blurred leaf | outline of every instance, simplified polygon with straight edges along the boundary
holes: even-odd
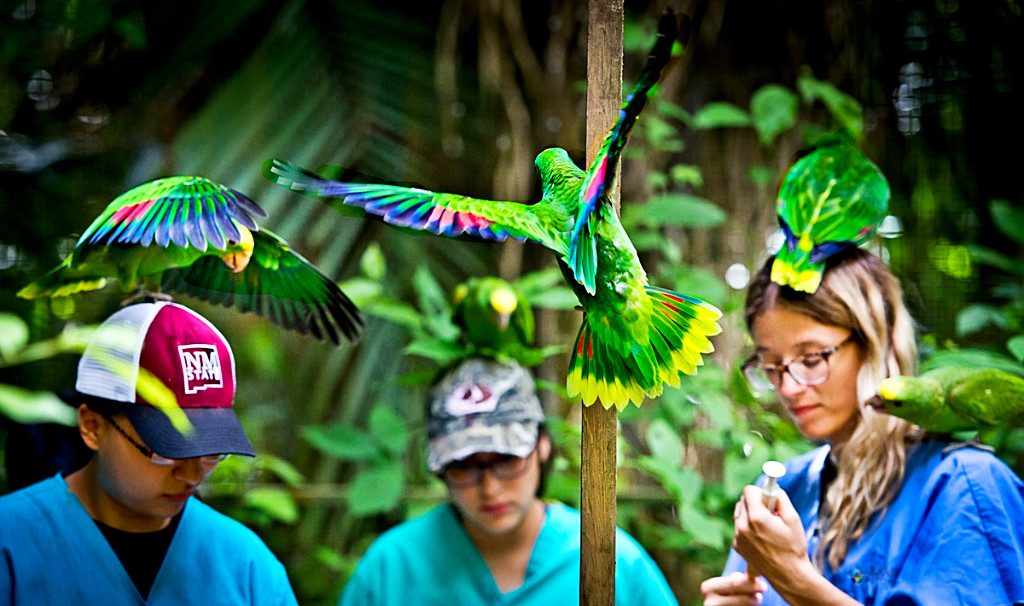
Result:
[[[669,465],[680,465],[683,455],[683,445],[676,431],[665,421],[661,419],[655,419],[648,427],[646,433],[647,444],[653,457]]]
[[[379,465],[371,469],[361,471],[355,474],[349,483],[346,498],[350,514],[359,517],[381,513],[389,511],[397,507],[404,489],[404,478],[401,465],[396,462]]]
[[[360,270],[368,279],[379,282],[383,280],[386,274],[386,261],[379,244],[375,242],[371,242],[367,247],[360,259]]]
[[[921,363],[921,373],[925,372],[933,368],[947,366],[988,367],[1006,371],[1020,375],[1024,375],[1024,365],[1004,355],[975,349],[963,349],[961,350],[942,350],[934,353]]]
[[[652,190],[659,191],[668,188],[669,184],[669,176],[663,172],[655,170],[652,170],[646,174],[646,179],[647,183]],[[638,153],[638,157],[642,157],[643,153],[642,151]]]
[[[1024,276],[1024,264],[1017,260],[1007,255],[988,248],[974,244],[967,244],[966,249],[969,253],[971,258],[977,263],[987,265],[996,268],[1012,275]]]
[[[1020,245],[1024,246],[1024,210],[1015,207],[1007,200],[993,200],[990,204],[990,210],[994,224],[1003,234],[1012,239]]]
[[[644,204],[626,206],[622,212],[631,214],[633,220],[652,226],[670,226],[704,228],[712,228],[722,225],[728,217],[727,213],[710,201],[694,195],[677,193],[665,193],[654,197]]]
[[[750,105],[752,120],[762,145],[770,145],[776,137],[790,129],[796,124],[799,105],[799,98],[793,91],[779,84],[770,84],[762,87],[753,94]]]
[[[677,104],[667,100],[663,97],[655,97],[654,101],[659,113],[678,120],[689,128],[693,128],[694,119],[692,114]]]
[[[257,455],[260,466],[290,486],[299,486],[305,479],[302,473],[290,462],[280,457],[265,453]]]
[[[960,337],[976,333],[990,326],[994,326],[1001,329],[1007,327],[1007,320],[1004,313],[991,305],[981,304],[973,304],[967,306],[957,314],[956,333]]]
[[[301,433],[304,439],[320,452],[331,457],[349,461],[367,461],[375,458],[377,451],[373,444],[365,434],[347,425],[336,424],[328,426],[306,426],[301,428]]]
[[[702,171],[700,167],[696,165],[686,164],[676,164],[670,167],[670,173],[674,182],[679,185],[691,185],[696,188],[701,188],[704,184]]]
[[[418,356],[437,361],[443,365],[449,362],[466,355],[466,348],[460,344],[451,341],[434,338],[420,338],[411,342],[402,350],[404,354]]]
[[[1017,360],[1019,362],[1024,363],[1024,335],[1016,335],[1009,340],[1006,346],[1008,350]]]
[[[725,102],[712,102],[705,105],[694,115],[692,128],[697,129],[709,129],[733,127],[746,127],[751,125],[751,118],[745,111],[733,104]]]
[[[778,176],[777,171],[771,168],[760,166],[754,166],[749,169],[748,174],[749,177],[754,184],[763,186],[772,185],[776,183]]]
[[[75,409],[65,403],[57,396],[51,392],[30,391],[23,388],[7,384],[0,383],[0,416],[4,416],[22,424],[49,423],[56,423],[74,427],[77,423],[77,414]]]
[[[545,291],[531,295],[529,299],[534,306],[542,308],[560,310],[571,310],[579,305],[579,301],[574,292],[564,284],[551,288]]]
[[[660,117],[656,114],[648,114],[641,123],[645,135],[648,141],[658,150],[672,152],[679,152],[683,151],[683,141],[679,137],[676,128]]]
[[[803,66],[800,75],[797,80],[797,87],[805,103],[812,103],[818,100],[822,101],[838,123],[852,135],[855,141],[860,140],[864,129],[863,122],[863,109],[860,103],[853,97],[839,90],[829,83],[815,78],[810,66]]]
[[[348,280],[338,282],[338,285],[341,289],[353,302],[357,307],[362,308],[372,299],[381,297],[383,293],[383,289],[380,283],[364,277],[355,277]]]
[[[458,338],[460,330],[451,320],[451,312],[447,296],[434,276],[426,266],[421,265],[416,268],[413,279],[419,306],[422,315],[423,323],[430,332],[440,339],[452,341]]]
[[[730,525],[721,520],[707,515],[692,505],[682,505],[679,510],[679,521],[683,529],[691,535],[696,543],[719,550],[725,544],[727,536],[731,536],[732,532]]]
[[[27,325],[19,316],[5,312],[0,312],[0,357],[9,358],[17,351],[23,348],[27,343],[29,339],[29,330]]]
[[[362,304],[362,311],[413,331],[421,329],[423,325],[423,316],[413,307],[407,303],[384,299],[376,299]]]
[[[376,405],[370,412],[368,423],[369,434],[385,451],[393,455],[401,455],[405,451],[409,438],[409,434],[404,420],[388,407],[381,405]]]
[[[275,520],[289,524],[293,524],[299,520],[299,511],[295,501],[288,491],[280,487],[266,486],[250,488],[243,494],[242,502],[245,506],[258,511]]]

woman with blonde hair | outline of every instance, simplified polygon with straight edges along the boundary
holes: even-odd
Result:
[[[929,436],[910,423],[874,410],[866,404],[886,376],[915,374],[916,348],[913,322],[903,302],[898,280],[876,256],[856,248],[829,259],[822,283],[813,294],[772,283],[770,258],[748,288],[745,315],[756,353],[744,364],[744,373],[756,390],[775,390],[804,437],[825,444],[787,462],[774,512],[764,505],[761,487],[748,486],[736,506],[733,548],[722,575],[703,582],[704,606],[804,604],[973,604],[989,606],[1024,602],[1024,483],[991,452],[951,442],[948,436]],[[748,576],[748,565],[765,579]]]

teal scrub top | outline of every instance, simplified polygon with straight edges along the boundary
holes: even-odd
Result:
[[[580,589],[580,512],[561,504],[548,502],[545,522],[537,538],[522,586],[507,593],[501,592],[483,558],[464,530],[451,505],[442,505],[419,517],[400,524],[380,536],[370,547],[358,564],[341,597],[340,606],[469,606],[485,604],[501,605],[542,606],[579,604]],[[615,589],[617,606],[676,606],[677,602],[661,572],[643,548],[623,530],[617,528]]]

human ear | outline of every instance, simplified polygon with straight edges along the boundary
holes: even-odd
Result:
[[[546,433],[541,433],[538,437],[538,441],[536,447],[539,459],[542,463],[547,461],[550,456],[552,447],[550,439]]]
[[[91,450],[95,451],[99,450],[99,438],[101,422],[101,416],[83,404],[78,407],[78,427],[83,441]]]

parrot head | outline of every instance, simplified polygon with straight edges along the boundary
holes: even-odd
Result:
[[[221,255],[222,260],[234,273],[238,273],[244,270],[247,266],[252,256],[254,245],[254,240],[252,234],[245,226],[237,225],[241,238],[237,241],[228,241],[225,254]]]
[[[516,309],[518,305],[516,293],[506,285],[498,285],[491,294],[489,301],[492,308],[496,311],[498,319],[498,324],[501,330],[505,330],[508,326],[511,315]]]
[[[929,426],[942,411],[944,396],[940,385],[935,381],[920,377],[897,376],[885,379],[879,385],[877,396],[868,400],[868,404],[879,410],[921,426]]]

